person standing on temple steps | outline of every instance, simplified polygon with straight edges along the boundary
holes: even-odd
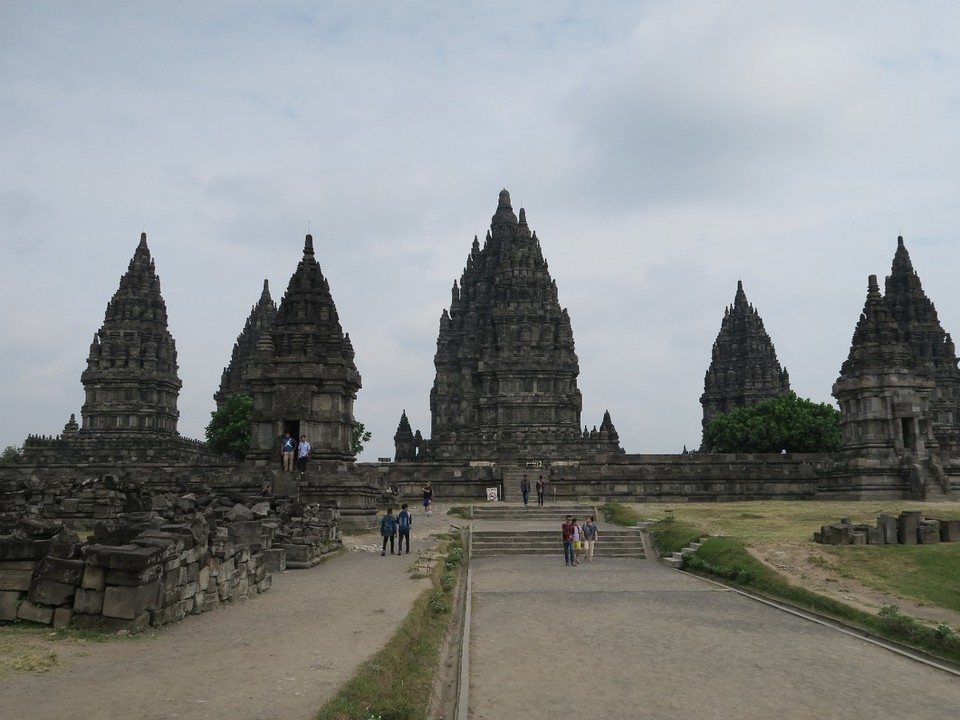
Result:
[[[521,483],[520,487],[524,506],[527,507],[529,498],[530,490],[530,483],[528,478],[526,474],[524,474]]]
[[[545,481],[541,473],[536,482],[536,490],[537,496],[538,506],[542,507],[544,504]]]
[[[301,479],[304,477],[307,460],[310,454],[312,448],[305,434],[303,434],[297,448],[297,466],[299,470]]]
[[[289,432],[285,434],[281,444],[282,471],[293,473],[293,463],[295,450],[297,445],[296,441],[292,438]]]

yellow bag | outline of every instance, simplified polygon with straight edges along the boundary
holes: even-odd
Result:
[[[578,550],[582,549],[582,542],[580,541],[575,541],[574,546],[575,549]]]

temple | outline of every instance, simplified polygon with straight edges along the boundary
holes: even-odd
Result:
[[[716,416],[755,404],[790,392],[789,375],[779,362],[772,342],[757,311],[747,300],[742,281],[738,281],[734,303],[726,308],[719,333],[713,345],[711,363],[705,375],[704,392],[700,399],[703,410],[702,429]]]
[[[254,400],[249,459],[264,464],[276,459],[280,439],[287,431],[295,438],[305,434],[312,444],[311,459],[352,461],[353,405],[361,385],[361,378],[354,362],[354,351],[348,334],[343,332],[329,286],[315,257],[312,235],[306,235],[302,258],[290,280],[269,331],[259,333],[254,355],[242,377]]]
[[[257,346],[261,338],[272,330],[277,308],[270,295],[268,282],[265,278],[261,296],[258,302],[254,305],[241,333],[236,340],[230,361],[222,374],[220,387],[214,396],[217,408],[221,408],[229,396],[237,395],[252,396],[252,391],[246,377],[254,367]]]
[[[395,436],[397,461],[411,460],[411,450],[420,459],[450,461],[515,461],[574,460],[597,452],[622,453],[616,431],[607,413],[602,431],[580,428],[582,400],[577,384],[579,369],[569,314],[559,303],[556,281],[552,280],[536,234],[528,226],[524,209],[514,213],[508,191],[503,189],[482,248],[476,236],[459,283],[453,283],[450,308],[441,314],[435,359],[436,377],[430,396],[431,436],[428,440],[414,444],[405,411]]]

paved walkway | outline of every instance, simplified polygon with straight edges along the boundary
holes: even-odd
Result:
[[[309,720],[365,660],[381,649],[397,628],[429,581],[411,579],[409,569],[417,551],[435,549],[437,542],[426,535],[449,530],[451,518],[437,512],[431,517],[415,515],[411,555],[381,557],[376,535],[345,538],[345,545],[360,548],[310,569],[274,573],[272,589],[259,596],[187,619],[159,630],[155,636],[79,644],[62,640],[46,645],[62,662],[48,673],[12,673],[0,678],[0,720],[60,720],[71,717],[95,717],[99,720],[209,720]]]
[[[472,561],[468,717],[472,720],[514,718],[554,720],[558,717],[623,718],[678,718],[758,720],[846,716],[881,718],[955,717],[960,706],[960,677],[936,670],[841,632],[785,613],[700,579],[671,570],[653,560],[602,559],[602,540],[595,563],[565,568],[559,545],[556,557],[531,556],[480,558]]]

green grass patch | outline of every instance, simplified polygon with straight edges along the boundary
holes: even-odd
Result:
[[[470,506],[461,506],[453,506],[448,509],[447,514],[465,519],[472,519],[472,510]]]
[[[750,555],[741,539],[725,537],[706,539],[698,551],[685,559],[685,567],[694,572],[718,578],[732,584],[850,624],[880,636],[915,647],[955,663],[960,663],[960,636],[946,625],[932,627],[903,614],[896,607],[888,606],[875,615],[852,608],[840,602],[789,583],[779,574]]]
[[[960,612],[960,593],[958,587],[957,577],[960,566],[960,542],[947,544],[903,546],[899,545],[867,546],[823,546],[822,551],[832,569],[844,576],[852,579],[867,587],[913,599],[923,604],[946,608]]]
[[[437,563],[432,574],[432,587],[422,593],[398,630],[383,649],[362,665],[356,674],[316,715],[317,720],[425,720],[438,663],[440,646],[451,625],[454,589],[462,567],[464,549],[460,536],[450,536],[440,551],[446,553],[444,560]]]

